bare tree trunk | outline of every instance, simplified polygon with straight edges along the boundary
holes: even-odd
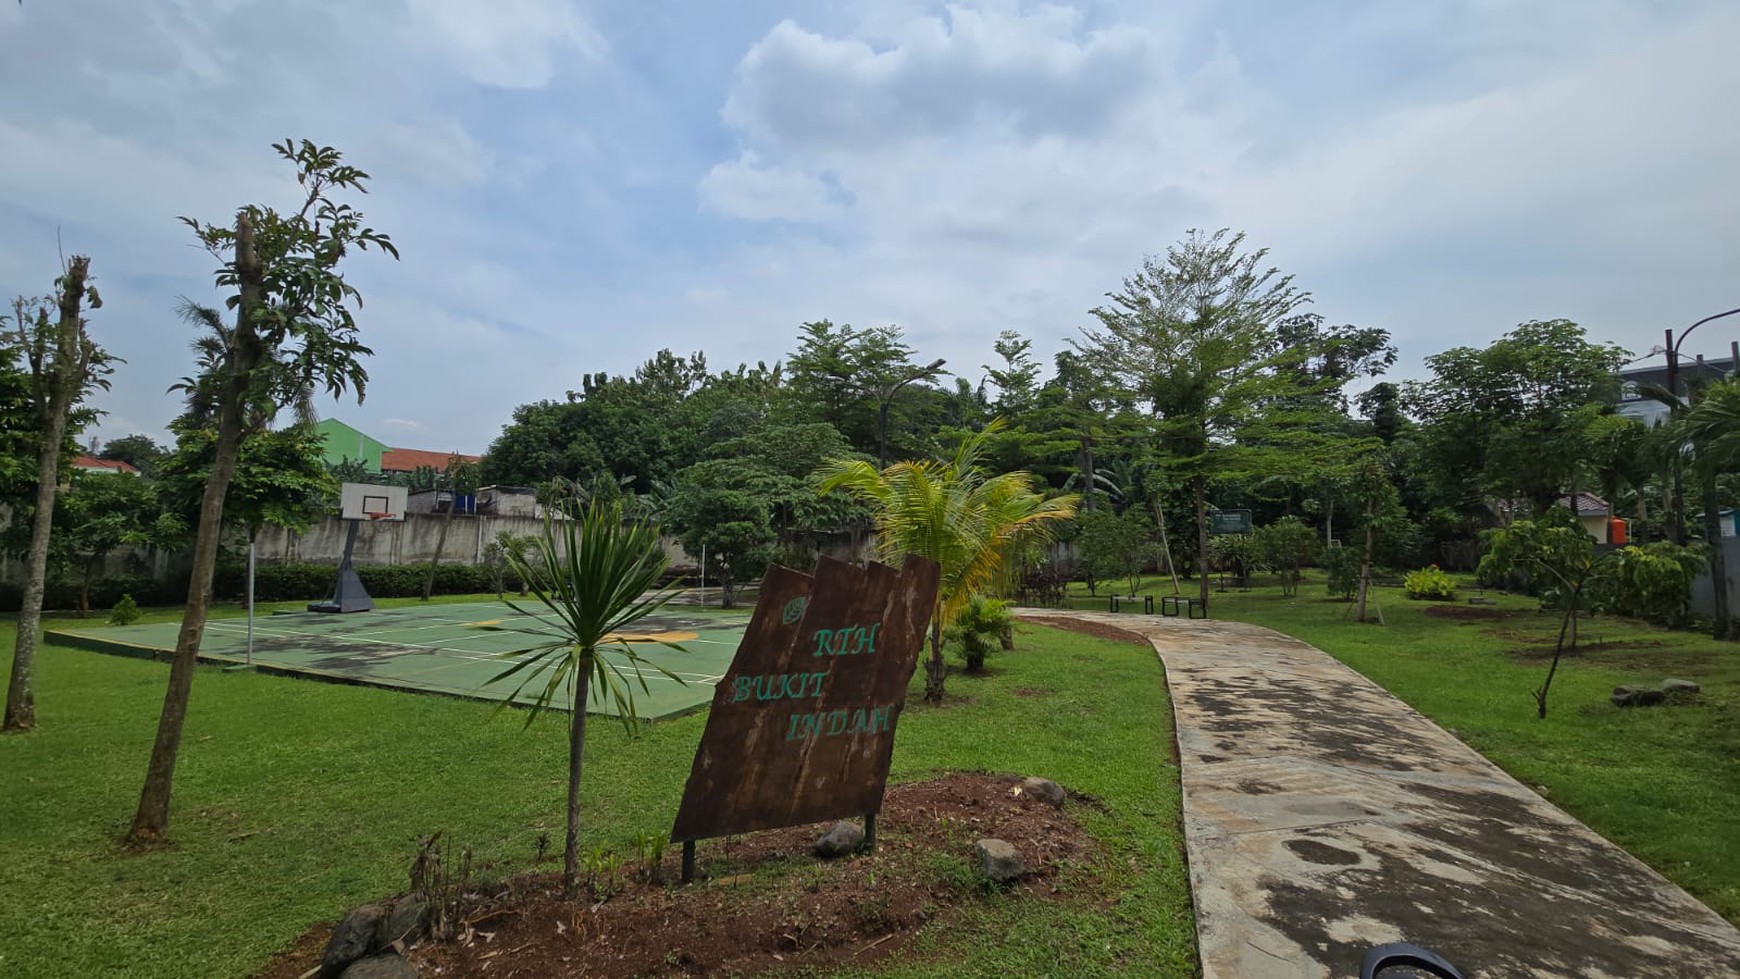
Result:
[[[586,726],[586,707],[590,676],[589,672],[580,670],[573,685],[574,695],[570,725],[570,750],[564,858],[564,896],[570,900],[578,896],[579,878],[578,846],[580,827],[580,794]]]
[[[1356,622],[1366,622],[1367,597],[1370,583],[1370,574],[1375,541],[1374,515],[1368,510],[1363,554],[1356,608]]]
[[[933,616],[930,645],[930,655],[926,662],[925,700],[931,702],[939,702],[943,699],[946,674],[946,665],[943,659],[941,618],[942,616],[940,600]]]
[[[1729,605],[1728,580],[1721,530],[1717,487],[1714,470],[1701,475],[1705,535],[1709,551],[1713,605],[1713,638],[1720,640],[1730,638],[1732,625]]]
[[[32,356],[33,393],[42,430],[38,453],[38,487],[30,541],[27,552],[27,574],[18,623],[2,731],[27,731],[34,727],[33,667],[46,583],[47,561],[58,482],[59,457],[71,407],[82,395],[90,378],[90,358],[81,324],[89,274],[89,258],[75,255],[67,262],[64,274],[57,282],[58,315],[52,352],[45,350],[40,360]],[[22,302],[16,312],[21,341],[27,330]],[[39,331],[47,328],[45,313],[36,325]]]
[[[227,490],[236,470],[243,435],[244,403],[263,353],[253,318],[265,304],[263,270],[255,249],[252,225],[244,214],[237,216],[235,262],[239,291],[233,368],[224,385],[213,463],[203,496],[195,540],[187,601],[174,655],[160,721],[140,801],[128,837],[133,843],[160,840],[167,832],[174,771],[208,609],[222,529],[222,513]]]
[[[1172,554],[1170,550],[1163,510],[1163,504],[1157,499],[1155,505],[1156,519],[1159,531],[1164,555],[1167,565],[1167,569],[1174,587],[1174,596],[1182,593]]]
[[[1095,495],[1096,485],[1096,473],[1093,443],[1091,439],[1083,439],[1081,447],[1082,473],[1084,478],[1083,509],[1091,511],[1096,509]]]
[[[421,600],[426,603],[430,600],[436,577],[437,569],[448,534],[449,526],[459,503],[457,489],[450,489],[451,498],[448,511],[439,528],[437,544],[425,582]]]
[[[25,587],[17,625],[15,652],[11,670],[3,729],[7,731],[26,731],[34,728],[33,666],[46,584],[47,562],[57,484],[59,453],[65,430],[66,412],[59,412],[48,419],[39,456],[37,494],[30,541],[27,553]]]
[[[1325,494],[1325,536],[1324,545],[1326,548],[1332,545],[1333,538],[1333,529],[1334,507],[1332,498]]]
[[[1208,608],[1209,596],[1208,566],[1209,544],[1209,527],[1206,506],[1206,478],[1199,476],[1193,482],[1193,486],[1198,534],[1199,553],[1198,557],[1199,599],[1205,613]]]

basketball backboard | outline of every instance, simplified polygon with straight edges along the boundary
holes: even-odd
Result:
[[[353,483],[342,483],[341,488],[341,515],[344,519],[355,520],[376,519],[404,521],[409,490],[403,487]],[[371,517],[376,514],[388,514],[383,517]]]

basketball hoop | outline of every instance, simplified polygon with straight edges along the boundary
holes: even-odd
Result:
[[[363,514],[369,521],[375,521],[392,518],[393,514],[389,512],[378,511],[370,511]]]

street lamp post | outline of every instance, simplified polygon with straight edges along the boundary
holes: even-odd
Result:
[[[1690,333],[1705,323],[1740,313],[1740,307],[1703,318],[1680,332],[1677,339],[1672,328],[1665,329],[1667,368],[1667,391],[1676,400],[1681,396],[1678,388],[1678,349]],[[1672,496],[1674,508],[1670,530],[1675,543],[1684,545],[1685,541],[1684,518],[1684,502],[1676,472]],[[1733,366],[1740,375],[1740,360]]]
[[[878,427],[879,469],[886,469],[888,464],[887,451],[887,433],[890,405],[895,395],[901,388],[914,381],[934,376],[944,365],[946,360],[939,358],[927,366],[919,369],[899,382],[878,391],[879,397]]]
[[[1674,332],[1671,328],[1665,330],[1667,353],[1667,389],[1676,397],[1680,396],[1677,386],[1678,364],[1678,349],[1689,334],[1705,323],[1732,315],[1740,314],[1740,308],[1736,308],[1701,319],[1682,331],[1676,340]],[[1735,364],[1736,369],[1740,369],[1740,364]]]

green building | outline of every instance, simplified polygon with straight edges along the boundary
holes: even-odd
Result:
[[[381,473],[383,452],[391,451],[392,447],[338,420],[329,418],[320,420],[316,427],[323,437],[325,446],[324,459],[330,465],[338,465],[348,461],[360,461],[369,472]]]

